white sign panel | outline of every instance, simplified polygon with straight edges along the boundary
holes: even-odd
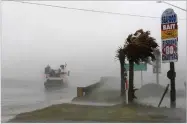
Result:
[[[177,62],[178,60],[178,30],[177,19],[177,15],[173,10],[173,9],[168,8],[170,9],[166,9],[163,13],[161,19],[161,34],[162,44],[161,42],[162,46],[162,62],[164,63],[173,62]]]

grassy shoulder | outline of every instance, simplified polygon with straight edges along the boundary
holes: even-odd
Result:
[[[14,118],[9,121],[10,122],[60,122],[65,120],[80,121],[89,121],[108,122],[163,122],[161,121],[167,118],[167,117],[163,115],[159,114],[153,116],[145,113],[144,114],[140,114],[141,108],[142,110],[146,109],[141,107],[143,106],[138,106],[130,105],[126,106],[122,105],[108,106],[93,106],[87,105],[67,104],[61,104],[57,105],[54,105],[38,110],[30,112],[19,114]],[[154,108],[150,107],[146,107],[147,109]]]

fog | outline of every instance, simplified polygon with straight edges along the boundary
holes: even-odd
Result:
[[[129,34],[134,32],[140,28],[151,31],[151,35],[155,38],[161,47],[160,18],[144,18],[128,16],[116,15],[72,10],[35,5],[7,1],[3,1],[2,4],[2,77],[7,78],[24,79],[31,80],[35,79],[39,80],[43,78],[44,67],[48,64],[52,66],[52,68],[57,68],[66,62],[68,68],[71,72],[71,76],[93,77],[99,80],[100,76],[115,76],[119,77],[120,73],[120,68],[119,61],[115,60],[115,56],[118,46],[122,45]],[[151,2],[147,1],[99,1],[95,2],[91,1],[68,1],[61,1],[55,2],[46,1],[37,3],[43,3],[55,5],[80,8],[114,12],[140,15],[161,17],[162,12],[166,9],[172,7],[163,3],[158,4],[154,1]],[[178,20],[179,34],[179,40],[178,44],[179,50],[179,60],[176,64],[177,80],[178,81],[176,85],[182,87],[185,79],[185,72],[184,67],[186,67],[186,20]],[[148,66],[148,71],[143,73],[145,83],[154,82],[156,77],[152,72],[152,66]],[[169,68],[169,64],[162,64],[162,72],[160,75],[161,83],[167,84],[169,80],[167,79],[166,74]],[[178,15],[178,19],[186,19],[186,12],[176,8],[173,8]],[[186,1],[172,1],[171,3],[186,9]],[[140,80],[140,73],[136,71],[135,76],[136,76],[135,81],[140,84],[138,80]]]

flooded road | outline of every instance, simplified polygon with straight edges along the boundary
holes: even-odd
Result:
[[[110,81],[105,85],[94,91],[91,95],[87,100],[72,102],[71,102],[74,97],[75,97],[77,92],[76,90],[76,86],[71,85],[70,87],[59,90],[55,90],[47,91],[44,90],[43,85],[37,85],[42,83],[37,82],[26,82],[6,80],[7,81],[2,81],[2,118],[2,122],[5,122],[12,118],[19,113],[31,111],[49,106],[53,104],[70,103],[78,104],[99,106],[101,105],[110,106],[124,102],[123,99],[119,98],[120,93],[119,84],[113,83],[115,81]],[[184,121],[185,112],[184,110],[186,110],[185,103],[186,99],[183,97],[177,97],[176,101],[177,105],[177,108],[183,108],[183,110],[172,110],[172,108],[170,112],[166,112],[166,115],[170,115],[171,117],[180,115],[183,119]],[[140,103],[156,106],[158,105],[160,98],[160,96],[156,97],[155,96],[153,97],[138,97],[137,102]],[[161,105],[161,107],[169,107],[170,104],[169,97],[165,97]],[[17,85],[12,86],[11,83],[16,83]],[[165,112],[164,109],[163,112]]]

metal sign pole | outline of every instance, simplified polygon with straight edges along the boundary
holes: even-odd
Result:
[[[126,79],[126,86],[125,84],[126,88],[126,104],[128,104],[128,81]]]
[[[185,100],[186,98],[186,81],[184,82],[185,90]]]
[[[170,62],[170,70],[168,72],[168,77],[170,80],[171,84],[170,99],[170,106],[171,108],[175,108],[176,106],[176,95],[175,82],[175,78],[176,74],[175,71],[174,62]]]
[[[157,47],[157,49],[154,49],[154,54],[156,59],[153,63],[153,73],[156,73],[156,83],[159,84],[159,73],[161,73],[161,56],[160,51]]]
[[[128,88],[126,91],[126,104],[128,104]]]
[[[143,86],[143,78],[142,69],[141,72],[141,86]]]
[[[159,67],[158,63],[159,65],[158,60],[156,60],[156,81],[158,85],[159,83],[159,69],[158,71]]]

